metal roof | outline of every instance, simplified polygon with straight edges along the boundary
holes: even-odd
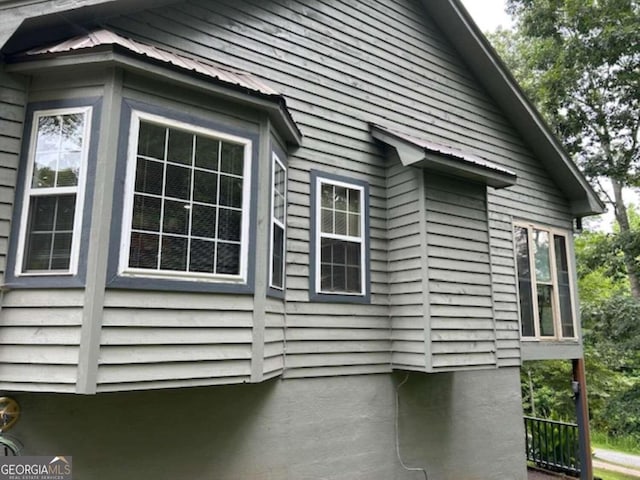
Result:
[[[28,57],[41,55],[73,52],[84,49],[90,49],[107,45],[118,46],[136,54],[144,56],[186,70],[198,73],[227,84],[235,85],[263,95],[280,97],[280,94],[250,74],[242,71],[195,59],[124,37],[106,29],[98,29],[70,39],[47,46],[37,48],[27,51],[24,55]]]

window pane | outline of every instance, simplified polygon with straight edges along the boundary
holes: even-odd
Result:
[[[274,224],[273,231],[273,240],[272,238],[273,246],[272,269],[272,285],[281,288],[283,287],[284,254],[284,231],[285,230]]]
[[[242,145],[223,142],[221,149],[221,155],[220,170],[221,172],[230,173],[236,175],[243,175],[244,157],[244,146]]]
[[[555,334],[552,304],[552,286],[548,285],[538,284],[537,286],[538,312],[540,324],[540,336],[554,336]]]
[[[81,152],[65,152],[67,153],[62,153],[59,159],[58,170],[56,185],[57,187],[66,186],[76,186],[78,182],[79,173],[81,161]]]
[[[221,205],[234,207],[238,208],[242,208],[242,190],[243,180],[240,178],[232,177],[225,175],[220,175],[220,197],[219,204]]]
[[[340,235],[347,235],[347,213],[340,211],[335,211],[335,229],[334,233]]]
[[[193,149],[193,135],[187,132],[173,129],[169,129],[167,161],[171,162],[180,163],[188,165],[192,165]]]
[[[211,238],[216,238],[216,207],[211,207],[199,205],[193,205],[192,210],[192,236]]]
[[[534,321],[534,312],[530,265],[530,256],[528,240],[528,229],[520,227],[516,227],[514,232],[515,236],[517,262],[518,282],[518,288],[520,300],[520,308],[522,336],[535,336]]]
[[[321,206],[324,208],[329,208],[333,209],[334,188],[333,185],[327,184],[321,184]]]
[[[360,213],[360,191],[351,189],[349,192],[349,211],[353,213]]]
[[[217,204],[217,184],[218,174],[196,170],[194,173],[194,201],[211,204]]]
[[[25,249],[24,271],[36,270],[68,270],[70,265],[72,236],[75,213],[75,195],[64,195],[60,196],[44,196],[32,197],[30,201],[27,237]]]
[[[182,202],[170,201],[172,200],[165,200],[164,205],[163,232],[168,233],[187,235],[188,234],[189,210],[189,205]]]
[[[160,229],[161,205],[161,198],[150,197],[141,195],[134,195],[134,207],[132,225],[133,229],[158,232]]]
[[[187,239],[182,237],[162,236],[161,261],[160,268],[163,270],[182,271],[186,271],[187,251]]]
[[[207,241],[195,239],[191,241],[190,264],[189,270],[193,272],[208,273],[214,273],[215,247],[215,243],[212,241]]]
[[[197,136],[196,139],[196,150],[195,165],[198,167],[217,171],[219,167],[218,165],[219,149],[219,141],[205,137]]]
[[[334,207],[337,210],[347,211],[347,188],[335,186]]]
[[[167,169],[165,193],[166,196],[176,198],[188,200],[191,194],[191,169],[172,165],[167,165]]]
[[[56,171],[59,153],[36,153],[32,184],[32,188],[47,188],[55,186],[56,176]]]
[[[565,237],[554,234],[555,259],[557,275],[557,280],[559,299],[559,304],[563,337],[574,337],[575,334],[574,329],[570,283],[570,275],[566,247]]]
[[[132,232],[131,236],[131,240],[129,262],[129,267],[136,268],[157,269],[157,263],[159,243],[159,236],[157,235]]]
[[[539,282],[551,283],[550,255],[549,244],[549,232],[537,230],[533,229],[533,236],[535,247],[535,257],[536,279]]]
[[[218,246],[216,266],[217,273],[222,274],[238,274],[240,270],[240,245],[224,243],[219,241]]]
[[[239,211],[222,208],[219,209],[218,230],[218,238],[222,240],[240,241],[242,216],[241,212]]]
[[[348,214],[348,236],[360,237],[360,214]]]
[[[138,154],[141,155],[158,159],[164,160],[165,156],[165,146],[166,128],[146,122],[142,121],[141,120],[139,128],[138,150]]]
[[[322,208],[321,213],[321,233],[334,233],[334,216],[333,211],[328,209]]]
[[[148,160],[138,157],[136,169],[135,190],[136,192],[160,195],[162,194],[164,170],[164,164],[156,161]]]

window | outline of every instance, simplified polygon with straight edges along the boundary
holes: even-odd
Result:
[[[123,240],[120,271],[127,275],[155,276],[193,280],[237,282],[246,280],[248,241],[248,221],[251,150],[251,141],[182,122],[174,121],[155,115],[133,111],[123,221]]]
[[[368,206],[368,189],[366,184],[335,176],[314,174],[312,179],[314,196],[312,206],[313,210],[314,258],[313,293],[318,294],[323,298],[328,299],[333,296],[349,297],[366,296],[368,291],[368,224],[367,220]]]
[[[517,260],[518,286],[520,301],[521,331],[523,337],[555,339],[562,338],[575,338],[572,274],[570,267],[567,249],[567,233],[532,225],[516,225],[514,233]]]
[[[286,189],[287,187],[286,168],[276,154],[273,154],[272,169],[271,220],[271,247],[270,286],[281,291],[284,287],[285,265],[286,215]]]
[[[92,107],[78,107],[35,111],[29,143],[28,164],[25,179],[24,199],[15,268],[15,275],[72,275],[77,272],[88,153]]]

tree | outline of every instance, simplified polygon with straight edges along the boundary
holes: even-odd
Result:
[[[613,207],[619,230],[618,241],[633,297],[640,298],[640,264],[638,260],[638,235],[631,230],[627,209],[622,194],[624,187],[640,187],[640,27],[640,0],[508,0],[508,10],[516,20],[516,32],[499,31],[490,37],[505,61],[593,185]],[[609,182],[610,188],[605,188],[604,181]]]

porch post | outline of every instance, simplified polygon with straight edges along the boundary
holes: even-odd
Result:
[[[591,448],[589,424],[589,415],[584,358],[572,360],[573,366],[573,378],[574,384],[575,402],[579,435],[580,462],[581,468],[581,480],[593,480],[593,469],[591,453]]]

